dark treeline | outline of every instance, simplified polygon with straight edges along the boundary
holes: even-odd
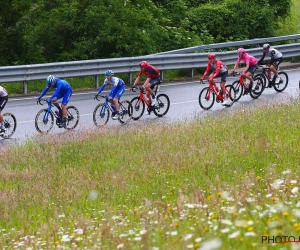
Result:
[[[288,16],[290,12],[291,0],[168,0],[17,0],[2,0],[0,11],[0,66],[28,64],[93,59],[137,56],[204,44],[275,36],[278,22]]]

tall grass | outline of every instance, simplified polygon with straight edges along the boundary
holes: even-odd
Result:
[[[271,246],[262,241],[262,236],[276,236],[280,235],[297,236],[300,230],[299,175],[299,136],[300,132],[299,99],[290,99],[287,104],[273,103],[258,109],[244,107],[236,111],[228,109],[222,111],[216,116],[196,117],[191,121],[183,121],[170,124],[159,123],[134,125],[113,127],[109,126],[87,131],[71,132],[61,135],[38,136],[23,145],[7,147],[0,150],[1,166],[0,189],[0,248],[5,249],[206,249],[286,249],[292,247],[298,247],[297,243],[276,244]]]

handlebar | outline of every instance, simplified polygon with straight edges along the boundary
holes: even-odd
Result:
[[[46,102],[51,105],[55,103],[58,103],[56,102],[48,102],[48,99],[41,99],[37,101],[37,104],[44,105],[45,101]]]
[[[141,91],[145,91],[145,88],[143,87],[136,87],[134,86],[129,89],[133,92],[137,92],[135,91],[138,89]]]
[[[97,99],[95,100],[100,101],[99,97],[106,98],[107,98],[107,95],[100,95],[100,97],[97,93],[97,95],[95,95],[94,99]]]

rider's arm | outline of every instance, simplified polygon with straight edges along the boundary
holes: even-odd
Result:
[[[258,64],[262,64],[263,61],[266,55],[266,53],[264,51],[263,54],[261,58],[259,59]]]
[[[138,83],[140,80],[142,74],[142,70],[140,70],[140,71],[137,78],[136,79],[133,84],[134,87],[137,83],[138,85]]]
[[[216,64],[216,70],[214,74],[212,75],[212,79],[219,75],[221,69],[222,63],[219,61],[217,61]]]
[[[97,94],[100,94],[104,89],[108,82],[107,79],[105,79],[103,84],[98,91]]]
[[[144,88],[150,81],[150,78],[147,78],[143,85]]]
[[[211,65],[209,61],[208,63],[207,68],[203,75],[201,79],[204,80],[205,77],[209,74],[211,67]]]
[[[39,99],[40,99],[46,94],[50,87],[46,87],[42,92],[38,98]]]

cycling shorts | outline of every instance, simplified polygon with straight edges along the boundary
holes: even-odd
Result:
[[[253,75],[257,68],[258,68],[257,65],[253,65],[249,66],[249,67],[247,71],[248,72],[249,72]]]
[[[275,59],[271,59],[270,64],[271,65],[273,65],[277,70],[279,65],[282,61],[282,57]]]
[[[151,87],[149,88],[153,89],[156,84],[160,84],[161,82],[161,80],[160,75],[159,77],[151,79],[149,82],[151,85]]]
[[[3,96],[5,97],[0,97],[0,112],[3,110],[8,100],[8,96]]]
[[[227,71],[220,73],[215,77],[221,77],[221,82],[224,82],[225,84],[226,80],[226,79],[228,75],[228,69]],[[212,73],[215,74],[215,72]]]
[[[125,91],[125,85],[122,85],[116,88],[113,88],[108,95],[108,99],[111,100],[115,98],[120,99],[123,94]]]
[[[58,93],[56,97],[57,97],[57,99],[63,98],[62,103],[63,105],[67,105],[72,94],[72,88],[68,89],[65,93]]]

